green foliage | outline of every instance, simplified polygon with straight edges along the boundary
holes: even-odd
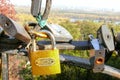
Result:
[[[81,21],[71,22],[67,20],[68,21],[63,22],[65,23],[60,23],[60,25],[64,26],[71,34],[73,36],[74,40],[87,40],[88,39],[88,35],[91,34],[95,36],[96,38],[96,32],[100,26],[101,24],[102,23],[97,23],[90,21]]]
[[[98,29],[100,26],[100,24],[94,22],[88,21],[85,21],[81,22],[81,24],[79,26],[81,34],[85,36],[84,37],[85,40],[88,39],[88,35],[91,34],[96,37],[96,33]]]
[[[16,16],[20,24],[24,25],[25,24],[28,22],[36,22],[36,20],[32,15],[23,13],[18,13],[20,14],[16,14]]]
[[[29,67],[25,67],[27,68],[21,70],[20,73],[20,74],[24,79],[25,80],[32,80],[32,76],[31,71]]]
[[[78,24],[72,23],[67,20],[64,22],[60,23],[60,25],[64,27],[70,32],[74,39],[74,40],[78,40],[81,36],[80,31],[80,26],[79,28]]]

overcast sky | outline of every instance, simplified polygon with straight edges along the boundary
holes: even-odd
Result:
[[[114,9],[116,11],[120,11],[120,0],[52,0],[53,2],[52,6],[54,7],[58,7],[65,8],[66,7],[73,8],[78,7],[76,8],[82,7],[87,8],[102,9],[102,8],[105,9]],[[31,4],[31,0],[9,0],[15,5],[21,5],[30,6]],[[42,0],[45,1],[47,0]]]

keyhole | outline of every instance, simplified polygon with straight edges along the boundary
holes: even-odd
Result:
[[[110,39],[112,37],[109,35],[107,35],[107,39]]]

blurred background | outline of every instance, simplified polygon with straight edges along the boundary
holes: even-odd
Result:
[[[102,24],[106,24],[109,28],[113,28],[115,31],[115,33],[120,32],[120,4],[119,6],[120,0],[52,0],[52,9],[49,16],[48,21],[49,23],[53,23],[58,24],[66,28],[72,35],[75,41],[76,40],[87,40],[88,38],[88,34],[93,34],[96,38],[96,32],[98,29]],[[61,67],[62,69],[62,73],[57,75],[50,76],[46,76],[42,77],[41,76],[37,76],[36,79],[41,80],[118,80],[118,79],[107,75],[101,74],[100,73],[94,74],[91,70],[87,70],[82,68],[71,66],[63,65],[62,63]],[[28,22],[36,22],[36,21],[30,12],[31,4],[31,0],[11,0],[9,1],[13,4],[15,11],[15,19],[19,24],[23,25],[27,23]],[[80,57],[89,58],[89,51],[77,51],[69,50],[71,51],[65,50],[63,51],[59,51],[62,53],[68,54]],[[116,55],[112,55],[111,59],[107,62],[107,64],[120,69],[120,58]],[[24,80],[32,80],[32,78],[29,66],[21,70],[21,75],[23,76]],[[45,1],[47,0],[43,0],[43,4],[42,8],[44,11]],[[22,62],[20,65],[20,66],[24,66],[26,64],[23,60]],[[115,60],[117,61],[114,61]]]

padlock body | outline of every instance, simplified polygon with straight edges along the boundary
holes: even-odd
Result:
[[[61,73],[60,63],[59,54],[59,50],[57,49],[53,49],[55,50],[38,50],[34,52],[30,53],[30,59],[32,67],[32,74],[35,75],[48,75]]]

